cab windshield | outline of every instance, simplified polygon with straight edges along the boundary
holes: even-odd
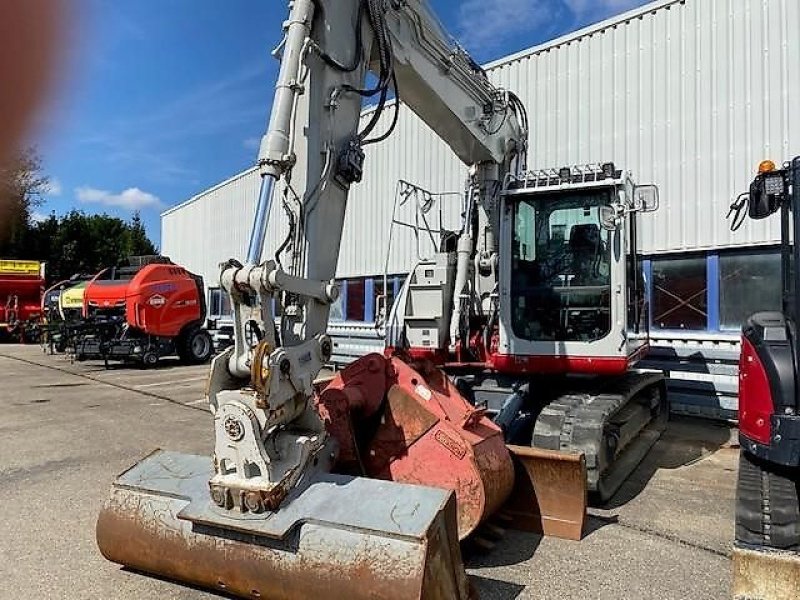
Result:
[[[610,333],[611,289],[610,233],[600,227],[600,207],[611,204],[615,190],[610,187],[576,192],[561,192],[537,194],[513,200],[513,226],[511,283],[512,305],[512,329],[517,337],[532,341],[596,341]]]

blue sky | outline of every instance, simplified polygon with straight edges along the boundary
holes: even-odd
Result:
[[[160,212],[252,165],[267,118],[278,64],[269,54],[279,39],[287,4],[285,0],[78,0],[69,29],[71,42],[63,60],[62,75],[48,109],[42,113],[33,141],[42,155],[46,173],[53,179],[40,214],[62,214],[73,208],[128,218],[139,209],[151,238],[160,243]],[[638,0],[430,0],[444,24],[480,62],[486,62],[542,42],[644,3]]]

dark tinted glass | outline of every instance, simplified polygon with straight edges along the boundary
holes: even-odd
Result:
[[[707,296],[706,260],[703,256],[696,258],[674,258],[654,260],[652,264],[653,316],[653,326],[660,329],[675,330],[707,330]]]
[[[779,252],[720,255],[720,325],[723,330],[739,330],[748,317],[757,311],[781,311],[781,258]]]

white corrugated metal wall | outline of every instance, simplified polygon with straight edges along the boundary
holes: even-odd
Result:
[[[218,286],[219,264],[230,258],[237,257],[241,260],[245,256],[250,232],[250,223],[254,215],[260,177],[257,169],[250,169],[162,214],[162,253],[193,272],[202,275],[208,285]]]
[[[769,156],[778,162],[800,152],[800,119],[789,114],[800,99],[800,2],[789,0],[688,0],[653,3],[623,21],[598,26],[493,66],[489,73],[496,84],[518,92],[532,115],[531,147],[534,167],[611,160],[634,171],[638,180],[659,185],[664,205],[654,218],[643,219],[643,249],[645,253],[751,245],[780,239],[777,220],[749,224],[732,235],[724,218],[731,198],[746,188],[758,162]]]
[[[792,115],[800,97],[800,2],[794,0],[663,0],[488,66],[492,81],[517,93],[528,108],[532,122],[530,167],[545,167],[611,160],[634,171],[639,182],[659,185],[663,205],[658,213],[643,218],[642,249],[646,254],[771,243],[780,237],[776,221],[749,223],[732,235],[724,218],[731,198],[745,189],[759,160],[769,157],[780,161],[800,152],[800,115]],[[339,278],[382,274],[396,183],[400,177],[434,191],[460,190],[465,171],[443,143],[410,111],[403,107],[397,131],[385,143],[367,147],[365,180],[351,192],[338,274]],[[207,276],[216,272],[216,263],[228,256],[243,256],[257,193],[257,174],[251,171],[163,215],[163,251]],[[417,245],[408,232],[395,243],[389,271],[399,273],[409,269]],[[280,239],[284,216],[277,203],[273,207],[268,244],[274,247]],[[451,228],[457,224],[460,204],[453,198],[447,203],[446,222]]]

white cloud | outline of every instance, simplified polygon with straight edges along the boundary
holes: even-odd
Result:
[[[554,7],[550,0],[467,0],[461,3],[457,18],[457,30],[459,39],[470,52],[479,53],[486,50],[501,47],[510,37],[522,34],[547,22]]]
[[[46,221],[50,215],[37,211],[35,211],[30,214],[30,221],[33,223],[38,223]]]
[[[152,207],[162,207],[162,202],[158,197],[152,194],[145,192],[138,188],[129,188],[118,194],[111,193],[111,192],[90,187],[84,186],[75,189],[75,193],[78,200],[83,203],[92,204],[92,203],[112,207],[120,207],[132,210],[139,210]]]
[[[648,0],[465,0],[459,7],[456,20],[456,32],[460,40],[469,51],[479,56],[487,51],[501,48],[512,38],[524,39],[532,37],[532,31],[544,27],[549,28],[555,16],[564,15],[565,10],[570,13],[575,21],[574,26],[585,24],[589,20],[603,19],[635,7],[645,4]]]
[[[59,179],[55,178],[51,178],[48,183],[43,190],[43,194],[47,196],[60,196],[63,190],[62,185]]]

